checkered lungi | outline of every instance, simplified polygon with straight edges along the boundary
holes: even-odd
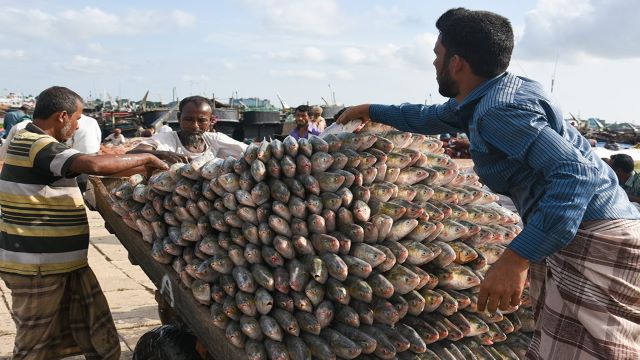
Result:
[[[564,360],[583,359],[640,359],[640,220],[608,220],[590,222],[582,226],[569,246],[546,259],[546,264],[532,264],[530,268],[530,293],[533,301],[536,320],[536,328],[526,359],[560,359]]]
[[[27,276],[9,273],[0,273],[0,277],[4,280],[12,295],[12,314],[15,320],[17,331],[12,359],[55,359],[84,353],[86,359],[120,359],[120,347],[118,335],[105,297],[92,270],[88,266],[69,273],[43,276]]]

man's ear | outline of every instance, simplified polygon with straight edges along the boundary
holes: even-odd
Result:
[[[64,123],[64,118],[68,116],[67,112],[64,110],[62,111],[58,111],[60,112],[56,113],[56,121],[61,122],[59,123]]]
[[[460,73],[460,72],[464,70],[465,66],[468,66],[468,63],[463,58],[456,54],[452,56],[449,62],[450,71],[454,74]]]
[[[177,120],[180,121],[181,112],[178,111],[177,114]]]

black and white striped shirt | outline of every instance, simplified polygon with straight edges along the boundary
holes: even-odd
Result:
[[[32,123],[24,129],[18,132],[9,144],[5,161],[0,178],[0,271],[29,275],[62,273],[75,270],[87,265],[87,253],[89,237],[89,228],[83,199],[75,179],[76,174],[72,174],[69,169],[74,158],[83,154],[59,142]]]

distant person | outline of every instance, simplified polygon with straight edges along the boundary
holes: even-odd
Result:
[[[323,111],[322,107],[316,105],[312,107],[311,112],[311,122],[318,130],[320,132],[324,131],[326,127],[326,122],[324,118],[322,116]]]
[[[635,163],[632,157],[626,154],[613,154],[609,160],[608,163],[615,173],[618,179],[620,185],[625,191],[632,202],[640,203],[640,173],[635,171]]]
[[[292,136],[296,139],[304,138],[308,138],[310,134],[315,135],[319,135],[320,131],[314,125],[310,123],[311,117],[311,108],[307,105],[299,105],[295,110],[294,114],[296,125],[296,127],[288,134]]]
[[[3,125],[4,129],[3,139],[7,138],[8,134],[13,126],[25,120],[31,120],[31,118],[28,114],[29,107],[24,103],[19,109],[5,113]]]
[[[248,145],[237,141],[222,133],[208,131],[213,114],[213,108],[210,100],[201,96],[192,96],[183,99],[179,104],[179,109],[177,115],[180,127],[179,131],[155,134],[152,138],[144,141],[127,153],[151,153],[164,160],[171,163],[180,162],[186,162],[207,152],[211,152],[215,157],[224,158],[230,156],[237,158],[241,156]]]
[[[33,115],[34,119],[11,140],[0,176],[0,277],[11,291],[12,315],[16,328],[12,359],[57,359],[82,354],[89,359],[115,360],[120,358],[120,341],[107,301],[95,276],[88,263],[89,227],[84,203],[75,179],[77,174],[116,176],[124,172],[140,168],[148,170],[167,169],[167,165],[152,155],[87,155],[69,147],[64,143],[72,138],[76,131],[83,107],[82,97],[65,87],[53,87],[40,92]]]
[[[163,125],[162,126],[159,130],[158,133],[164,133],[171,132],[174,130],[168,125],[168,121],[163,121]]]
[[[613,140],[609,140],[604,146],[605,149],[616,151],[620,150],[620,145],[616,142]]]
[[[113,133],[107,136],[104,141],[106,143],[110,143],[114,146],[124,145],[126,143],[126,139],[119,128],[115,128]]]
[[[0,146],[0,161],[4,161],[10,141],[11,141],[17,132],[25,128],[28,124],[33,121],[29,118],[23,118],[23,120],[12,126],[8,134],[5,132],[6,139],[2,143]]]
[[[90,154],[97,154],[100,149],[102,134],[100,127],[96,119],[83,114],[78,121],[78,127],[74,135],[66,144],[68,146],[83,153]],[[86,174],[81,174],[76,178],[80,190],[84,193],[87,187],[88,175]]]

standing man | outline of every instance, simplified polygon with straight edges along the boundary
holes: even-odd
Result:
[[[18,110],[12,111],[5,114],[3,122],[4,132],[3,138],[6,139],[8,134],[13,126],[25,120],[29,120],[32,118],[27,114],[29,107],[24,103]]]
[[[300,105],[295,109],[294,118],[295,116],[296,127],[291,131],[289,135],[293,136],[296,140],[302,138],[308,138],[310,134],[315,135],[319,135],[320,131],[312,124],[310,123],[311,115],[311,108],[307,105]]]
[[[138,146],[129,152],[133,154],[138,153],[151,153],[168,162],[188,162],[190,158],[198,157],[209,151],[216,157],[223,158],[230,156],[237,158],[241,156],[248,145],[237,141],[222,133],[209,131],[213,115],[213,108],[210,100],[201,96],[193,96],[182,99],[179,104],[178,117],[181,131],[154,134],[149,140],[141,142]]]
[[[83,153],[90,154],[96,154],[99,152],[102,138],[102,133],[99,125],[95,119],[83,114],[78,121],[78,128],[73,136],[66,144],[70,147]],[[76,177],[76,180],[80,189],[83,193],[86,191],[88,178],[88,174],[81,174]]]
[[[536,329],[527,357],[531,359],[623,359],[640,358],[638,339],[640,328],[640,215],[619,186],[614,172],[592,151],[588,141],[564,121],[560,110],[552,104],[539,83],[506,72],[514,44],[512,27],[507,19],[494,13],[457,8],[447,11],[435,23],[440,33],[435,46],[435,65],[440,94],[451,99],[442,105],[358,105],[346,110],[338,120],[342,123],[359,118],[365,122],[371,119],[407,131],[431,134],[465,131],[470,141],[470,152],[480,180],[494,191],[512,198],[525,224],[524,228],[487,272],[478,297],[478,309],[493,311],[519,305],[528,270],[530,274],[530,293],[535,303]]]
[[[169,126],[167,121],[163,121],[163,125],[162,126],[159,130],[158,133],[162,133],[171,132],[174,130]]]
[[[326,122],[324,118],[322,116],[323,110],[320,106],[316,105],[311,108],[312,114],[311,123],[317,128],[319,132],[323,132],[326,127]]]
[[[12,293],[12,314],[16,321],[17,331],[12,359],[54,359],[81,354],[90,359],[119,359],[120,351],[119,338],[105,297],[87,261],[89,230],[83,199],[75,179],[78,174],[113,175],[132,169],[167,169],[167,165],[152,155],[86,155],[63,144],[74,136],[83,107],[83,100],[75,92],[63,87],[53,87],[43,91],[39,96],[34,112],[34,120],[16,134],[9,144],[4,165],[0,174],[0,276]]]
[[[123,145],[126,143],[126,139],[122,133],[121,134],[121,129],[117,128],[115,128],[113,133],[107,136],[104,140],[104,142],[109,142],[114,146]]]

